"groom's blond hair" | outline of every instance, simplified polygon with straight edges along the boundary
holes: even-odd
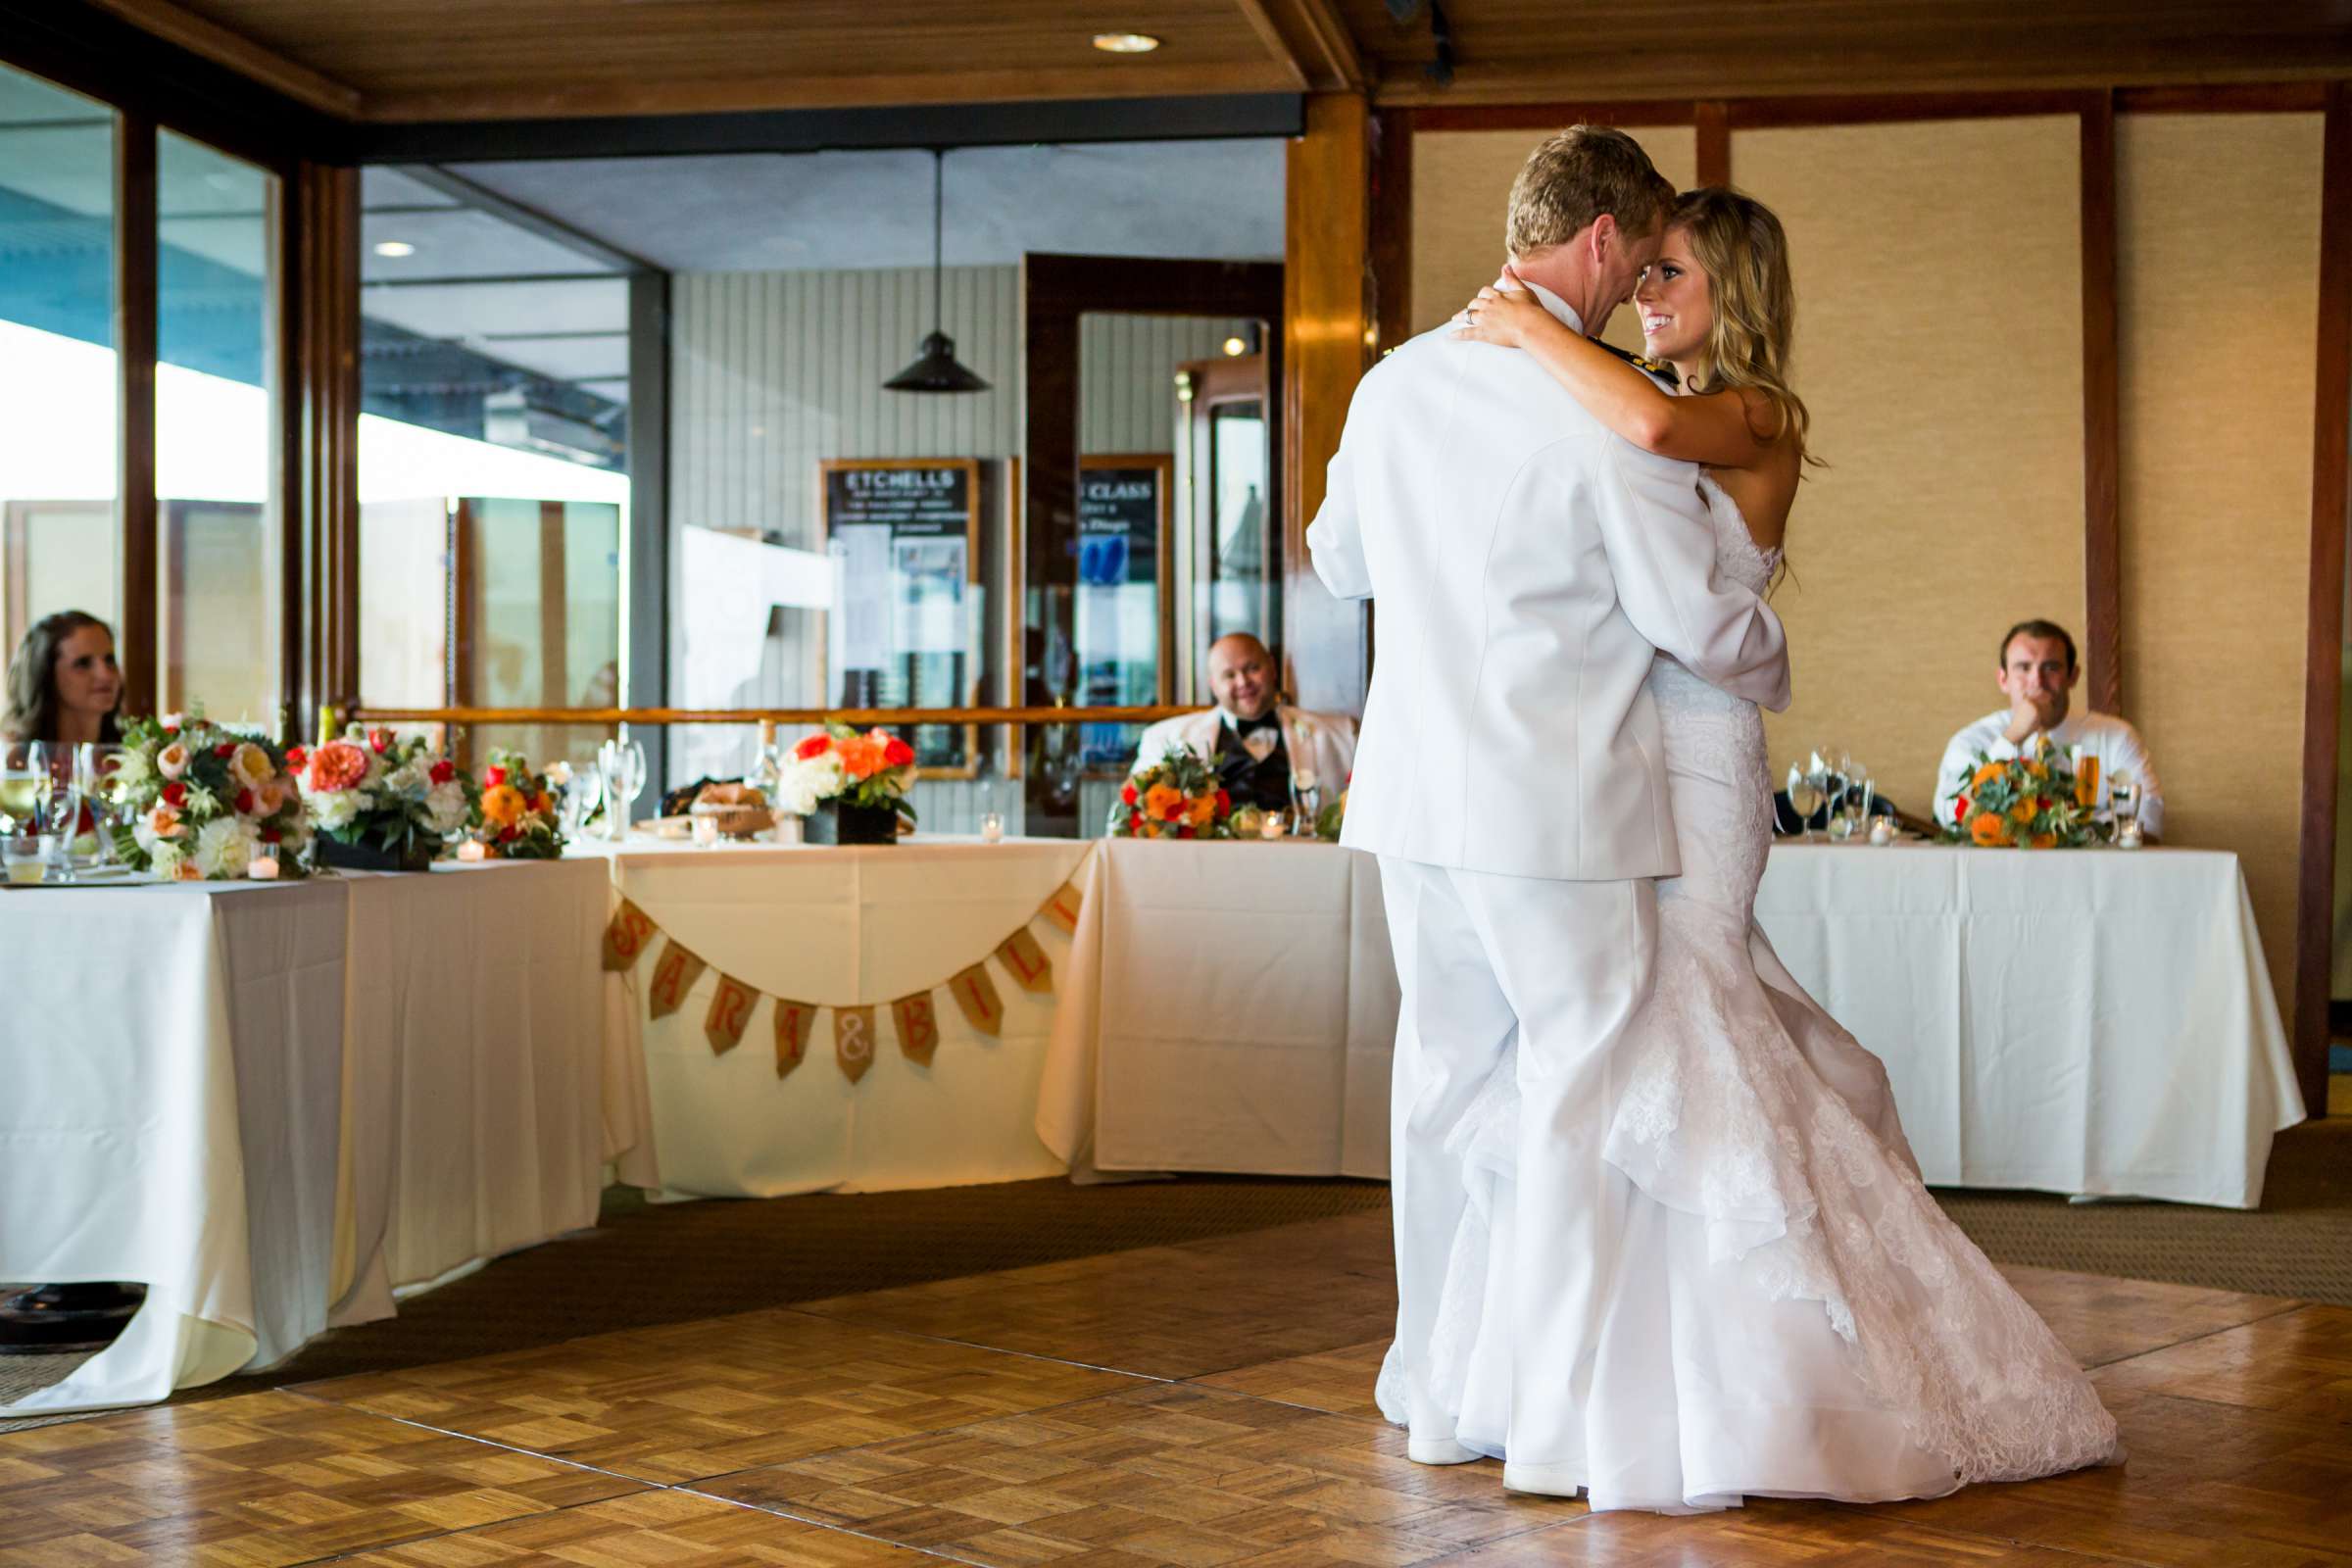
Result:
[[[1645,152],[1631,135],[1611,127],[1579,123],[1549,137],[1533,149],[1514,181],[1509,200],[1505,241],[1508,254],[1522,257],[1568,242],[1604,214],[1612,216],[1619,229],[1632,236],[1646,236],[1658,226],[1675,200],[1673,186],[1657,173]]]

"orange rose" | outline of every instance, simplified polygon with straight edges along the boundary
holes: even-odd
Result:
[[[502,827],[511,826],[517,822],[524,813],[525,802],[520,792],[511,785],[501,784],[484,791],[481,801],[481,810],[486,821]]]
[[[2019,800],[2011,808],[2009,814],[2020,823],[2030,822],[2035,814],[2035,802],[2032,797]]]
[[[546,793],[542,792],[533,797],[530,802],[530,810],[537,814],[545,814],[551,810],[553,804],[551,799]]]
[[[1199,826],[1208,825],[1212,820],[1215,812],[1215,799],[1209,796],[1203,796],[1192,801],[1190,808],[1190,815],[1192,823]]]
[[[1166,784],[1153,784],[1146,794],[1144,808],[1146,817],[1154,822],[1164,820],[1170,808],[1180,805],[1183,799],[1181,792]]]
[[[2008,845],[2011,841],[2005,822],[1997,815],[1989,812],[1980,814],[1973,819],[1970,826],[1972,840],[1978,847],[1998,847]]]
[[[150,828],[153,836],[160,840],[169,840],[180,836],[182,829],[180,812],[169,804],[156,806],[150,820]]]
[[[1988,784],[1997,780],[2002,775],[2003,769],[2000,763],[1987,761],[1979,767],[1973,776],[1972,788],[1980,790]]]
[[[836,742],[835,749],[841,760],[846,774],[854,781],[863,781],[881,769],[885,764],[886,744],[869,736],[854,736]]]
[[[2055,833],[2044,833],[2034,836],[2030,841],[2030,847],[2035,849],[2050,849],[2056,847],[2057,839]]]

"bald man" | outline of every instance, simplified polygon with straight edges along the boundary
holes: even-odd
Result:
[[[1273,811],[1289,809],[1295,777],[1303,789],[1309,776],[1326,803],[1336,798],[1352,770],[1355,740],[1352,718],[1310,712],[1276,702],[1279,676],[1273,657],[1258,639],[1247,633],[1231,633],[1212,644],[1206,661],[1215,707],[1202,712],[1162,721],[1148,728],[1140,741],[1135,771],[1152,765],[1182,747],[1213,760],[1236,806],[1254,805]]]

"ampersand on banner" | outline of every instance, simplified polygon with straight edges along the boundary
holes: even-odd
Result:
[[[630,901],[622,899],[605,932],[603,967],[608,972],[623,971],[630,967],[642,954],[657,929],[653,921]]]
[[[936,1013],[928,991],[913,994],[894,1001],[891,1005],[902,1052],[906,1057],[920,1065],[929,1065],[940,1040]]]
[[[1013,978],[1024,990],[1038,994],[1050,993],[1053,987],[1051,962],[1034,936],[1024,927],[1015,931],[997,948],[996,956]]]
[[[712,1000],[706,1017],[705,1031],[714,1054],[723,1054],[740,1043],[759,995],[756,991],[722,972],[719,976]]]
[[[1074,881],[1062,885],[1044,905],[1041,911],[1049,920],[1067,934],[1075,936],[1083,904],[1083,893]]]
[[[963,1015],[975,1032],[992,1037],[999,1035],[1004,1015],[1003,1004],[984,963],[976,963],[956,975],[950,983],[950,989]]]
[[[874,1050],[874,1010],[872,1006],[835,1008],[835,1040],[837,1062],[842,1072],[854,1084],[862,1078],[872,1064]]]
[[[677,1010],[707,963],[673,939],[668,939],[657,962],[649,988],[649,1016],[656,1018],[663,1017]]]
[[[779,998],[775,1002],[774,1035],[776,1075],[781,1078],[798,1066],[803,1059],[817,1009],[814,1004]]]

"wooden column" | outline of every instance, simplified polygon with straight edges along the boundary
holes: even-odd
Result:
[[[2298,1079],[2306,1104],[2314,1117],[2326,1114],[2336,861],[2338,761],[2348,529],[2352,529],[2352,89],[2340,82],[2330,85],[2326,106],[2309,599],[2295,981],[2291,1023]]]
[[[1723,187],[1732,184],[1730,130],[1728,105],[1722,101],[1704,101],[1693,106],[1693,118],[1695,136],[1695,174],[1700,187]]]
[[[120,115],[116,139],[115,283],[113,333],[118,362],[118,470],[119,617],[115,632],[123,684],[122,714],[150,714],[158,710],[158,518],[155,443],[156,429],[155,366],[158,342],[158,239],[157,126],[152,119],[131,111]]]
[[[2115,109],[2112,93],[2093,94],[2081,113],[2081,246],[2083,405],[2085,621],[2082,649],[2085,664],[2085,697],[2089,707],[2110,713],[2123,712],[2119,474],[2121,459],[2119,364],[2117,154]]]
[[[302,676],[294,685],[306,694],[303,709],[292,716],[292,733],[308,737],[318,723],[314,700],[348,705],[361,696],[358,662],[359,555],[357,442],[360,404],[359,330],[359,176],[356,169],[304,163],[295,173],[298,190],[293,206],[294,238],[297,384],[287,387],[295,489],[287,496],[306,590],[301,635]]]
[[[1289,145],[1286,192],[1284,410],[1285,644],[1287,684],[1300,705],[1360,713],[1369,671],[1368,618],[1362,605],[1334,599],[1315,576],[1304,535],[1324,498],[1327,466],[1338,446],[1352,392],[1366,366],[1373,324],[1366,298],[1370,237],[1371,122],[1362,96],[1333,93],[1308,99],[1305,133]]]

